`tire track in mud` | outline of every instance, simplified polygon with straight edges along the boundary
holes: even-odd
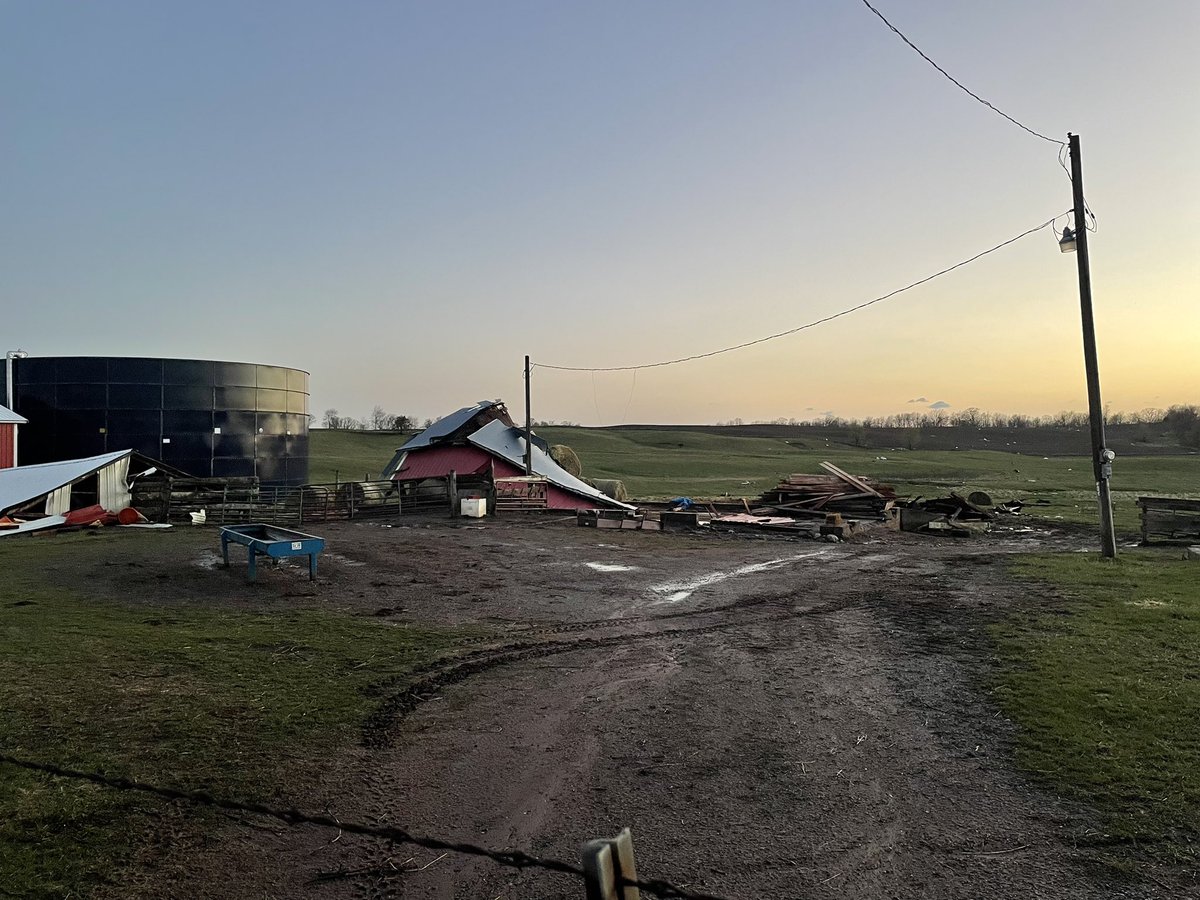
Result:
[[[743,597],[717,607],[544,625],[521,626],[504,634],[468,639],[460,645],[480,648],[432,661],[405,676],[378,682],[370,691],[379,703],[363,725],[362,745],[370,751],[382,751],[394,745],[403,720],[443,689],[504,666],[561,654],[648,643],[657,640],[725,631],[764,623],[823,616],[859,606],[872,595],[859,591],[826,603],[798,607],[796,590]],[[405,895],[405,865],[395,865],[394,849],[380,842],[362,848],[357,869],[345,873],[344,885],[358,900],[385,900]],[[384,770],[371,765],[362,773],[361,795],[368,809],[367,819],[380,825],[392,820],[396,803]],[[890,557],[878,556],[864,560],[845,559],[825,564],[839,568],[891,561]],[[582,632],[602,632],[602,636],[566,637]],[[679,623],[672,627],[653,627],[660,623]],[[720,621],[703,623],[717,617]]]
[[[862,605],[864,595],[856,594],[822,604],[797,608],[794,592],[745,597],[717,607],[657,615],[637,616],[533,627],[521,632],[521,639],[434,661],[404,678],[404,686],[385,696],[388,687],[397,685],[399,678],[377,685],[374,692],[383,699],[364,724],[362,744],[371,751],[381,751],[393,746],[396,731],[405,718],[440,690],[500,667],[565,653],[641,644],[665,638],[707,634],[765,623],[824,616]],[[405,895],[403,875],[409,870],[394,863],[394,849],[383,842],[370,842],[362,851],[358,868],[345,872],[341,879],[352,895],[360,900],[387,900]],[[395,801],[382,770],[373,767],[363,774],[362,796],[370,809],[366,820],[381,825],[391,821]],[[568,635],[587,630],[608,630],[656,622],[700,619],[724,616],[722,621],[690,626],[679,626],[590,637],[553,640],[556,635]]]
[[[520,640],[433,661],[409,674],[372,686],[368,692],[381,700],[363,724],[362,744],[370,749],[382,749],[391,745],[393,729],[437,690],[456,684],[478,674],[518,662],[570,652],[644,643],[658,639],[686,635],[699,635],[772,621],[780,621],[834,613],[860,604],[859,597],[850,597],[815,606],[798,609],[792,604],[793,593],[744,598],[722,606],[656,616],[638,616],[532,628],[522,632],[522,638],[546,638],[541,640]],[[723,621],[691,627],[675,627],[594,637],[553,640],[554,636],[589,630],[604,630],[658,621],[711,617],[736,614]],[[736,615],[775,606],[776,612],[753,615]],[[389,695],[388,690],[402,680],[405,686]]]

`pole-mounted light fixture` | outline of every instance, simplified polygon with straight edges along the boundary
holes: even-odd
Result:
[[[1061,253],[1071,253],[1076,251],[1076,236],[1074,231],[1068,227],[1064,227],[1062,235],[1059,241],[1059,245]]]

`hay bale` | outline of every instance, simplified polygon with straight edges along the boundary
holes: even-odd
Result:
[[[597,490],[609,497],[619,502],[628,502],[629,496],[623,481],[616,479],[596,479],[593,483]]]
[[[550,446],[550,456],[556,463],[570,474],[576,477],[580,477],[582,473],[582,466],[578,455],[567,445],[558,444]]]

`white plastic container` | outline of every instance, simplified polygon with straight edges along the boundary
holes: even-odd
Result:
[[[487,513],[487,502],[486,498],[464,498],[460,500],[460,512],[463,517],[479,518],[484,517]]]

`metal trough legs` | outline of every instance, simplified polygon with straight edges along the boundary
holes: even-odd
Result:
[[[247,579],[255,582],[257,571],[257,556],[262,555],[275,560],[287,557],[308,556],[310,581],[315,581],[317,569],[317,556],[324,547],[324,540],[318,537],[273,526],[259,525],[225,527],[221,528],[221,544],[223,563],[227,569],[229,565],[229,546],[231,542],[246,545],[248,558]]]

